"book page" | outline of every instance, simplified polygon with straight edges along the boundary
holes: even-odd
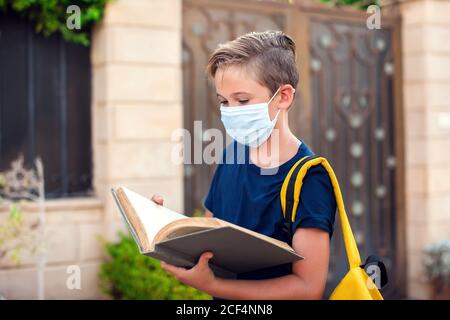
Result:
[[[138,193],[134,192],[129,189],[122,187],[122,189],[126,195],[131,204],[142,223],[144,227],[148,237],[149,243],[152,243],[154,238],[158,232],[162,228],[173,221],[186,218],[186,216],[175,212],[163,206],[158,205],[148,198],[140,195]]]

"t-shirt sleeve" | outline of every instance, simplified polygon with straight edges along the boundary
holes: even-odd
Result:
[[[218,180],[219,172],[221,164],[218,164],[216,168],[212,179],[210,185],[209,189],[203,204],[205,208],[214,214],[214,203],[215,203],[214,199],[216,195],[216,191],[218,187],[217,184],[218,184]]]
[[[314,166],[309,169],[303,180],[299,205],[297,209],[295,220],[292,226],[294,233],[297,228],[317,228],[328,232],[331,239],[334,229],[334,225],[336,209],[336,202],[331,181],[327,172],[322,166]]]

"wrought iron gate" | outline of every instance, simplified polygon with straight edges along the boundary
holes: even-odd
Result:
[[[185,127],[193,133],[193,120],[202,120],[203,129],[222,128],[214,90],[208,85],[204,71],[209,54],[219,43],[233,39],[243,33],[271,29],[283,30],[292,36],[296,42],[298,50],[297,60],[300,73],[300,93],[289,117],[290,125],[296,135],[305,140],[317,154],[323,155],[329,159],[340,182],[350,221],[362,255],[377,254],[385,260],[390,278],[390,284],[384,293],[385,297],[402,298],[405,294],[405,282],[403,186],[403,151],[400,75],[400,49],[399,22],[397,18],[382,17],[382,29],[372,31],[366,27],[367,13],[328,8],[259,1],[235,1],[185,0],[183,4],[183,48],[184,120]],[[202,206],[202,201],[207,191],[214,167],[202,164],[185,166],[185,207],[188,213]],[[326,294],[328,295],[345,273],[347,265],[338,219],[336,219],[335,232],[332,243],[332,256]],[[194,138],[203,143],[202,134]]]

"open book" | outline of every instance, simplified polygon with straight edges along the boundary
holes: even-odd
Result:
[[[138,246],[141,253],[177,266],[190,267],[194,266],[203,252],[212,251],[214,255],[209,264],[215,274],[222,277],[233,278],[238,274],[257,270],[288,263],[303,259],[303,257],[295,252],[291,246],[283,242],[227,222],[217,218],[203,217],[187,217],[155,203],[146,197],[140,195],[124,187],[120,187],[116,190],[112,189],[112,193],[118,208]]]

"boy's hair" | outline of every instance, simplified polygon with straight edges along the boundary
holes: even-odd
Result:
[[[212,53],[209,59],[206,70],[209,78],[213,80],[218,69],[225,66],[234,65],[240,65],[247,68],[255,73],[257,81],[268,88],[274,94],[281,84],[291,84],[294,89],[297,87],[299,77],[296,62],[296,46],[294,41],[287,35],[281,31],[266,31],[264,32],[251,32],[243,35],[231,41],[219,45],[216,50]]]

